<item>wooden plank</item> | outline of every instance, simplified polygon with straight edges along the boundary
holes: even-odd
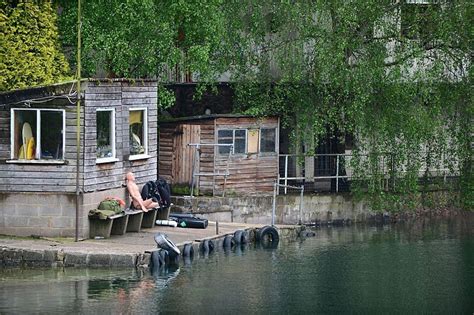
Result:
[[[142,107],[139,105],[144,105],[142,106],[149,105],[156,105],[157,103],[157,98],[139,98],[141,99],[135,98],[128,98],[130,99],[124,98],[126,99],[122,99],[122,104],[125,105],[136,105],[136,107]]]
[[[88,86],[86,89],[86,95],[89,94],[96,94],[117,93],[121,93],[122,89],[122,87],[120,86],[112,86],[106,85],[108,86]]]
[[[122,100],[120,99],[109,99],[99,100],[93,99],[95,100],[86,100],[85,103],[86,108],[88,107],[92,108],[92,107],[96,108],[101,107],[108,107],[121,106],[122,104]]]
[[[158,96],[156,87],[154,90],[149,91],[129,90],[122,90],[122,94],[121,95],[122,99],[148,99],[146,98],[154,99],[156,100]]]
[[[122,89],[123,92],[156,92],[156,94],[158,90],[157,86],[123,86]]]
[[[88,106],[92,105],[88,102],[93,101],[114,100],[121,100],[121,94],[119,93],[107,93],[103,94],[97,93],[86,93],[85,96],[85,101]]]

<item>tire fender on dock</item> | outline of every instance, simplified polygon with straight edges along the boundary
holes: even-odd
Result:
[[[170,240],[168,238],[166,234],[160,232],[155,234],[154,239],[158,246],[163,249],[167,250],[170,256],[174,254],[179,256],[180,255],[180,251],[178,247]]]
[[[247,244],[249,239],[247,231],[243,230],[238,230],[234,232],[234,234],[233,239],[235,244]]]
[[[276,245],[279,241],[279,236],[278,232],[276,228],[272,226],[265,226],[257,230],[257,240],[261,242],[262,243],[266,243],[270,242]]]

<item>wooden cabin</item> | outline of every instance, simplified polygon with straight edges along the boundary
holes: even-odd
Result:
[[[271,194],[278,175],[279,129],[279,118],[275,117],[259,118],[241,115],[224,114],[220,115],[211,115],[182,118],[159,122],[159,175],[171,183],[174,193],[210,195],[240,195]]]
[[[80,142],[76,141],[77,109],[75,100],[77,95],[75,82],[36,88],[0,93],[0,210],[0,234],[55,236],[74,236],[77,231],[80,238],[87,238],[89,231],[88,211],[94,208],[108,195],[127,199],[124,183],[124,176],[127,171],[133,171],[139,185],[157,178],[157,82],[150,80],[131,81],[120,79],[107,80],[84,80],[82,84],[79,126]]]

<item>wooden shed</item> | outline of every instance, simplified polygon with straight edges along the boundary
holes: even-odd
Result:
[[[82,98],[79,121],[80,140],[78,149],[76,138],[77,110],[75,101],[77,95],[75,82],[36,88],[0,93],[0,210],[0,234],[58,236],[74,236],[77,231],[80,237],[88,237],[89,229],[88,212],[107,196],[114,196],[126,199],[127,195],[124,186],[124,176],[127,171],[133,171],[139,185],[157,178],[157,82],[150,80],[143,80],[106,79],[102,80],[83,80],[80,94]],[[79,148],[79,165],[76,157]]]
[[[207,195],[228,195],[269,194],[273,192],[273,185],[278,176],[279,128],[279,118],[275,117],[259,118],[241,115],[224,114],[226,115],[210,115],[182,118],[159,122],[159,174],[170,182],[175,193],[191,194],[191,190],[195,193]]]

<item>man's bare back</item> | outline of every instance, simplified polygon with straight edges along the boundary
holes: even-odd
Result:
[[[155,208],[159,206],[159,204],[151,199],[143,200],[140,193],[139,189],[135,181],[135,178],[133,173],[131,172],[126,173],[127,188],[131,198],[131,204],[132,204],[134,208],[144,210],[142,211],[146,212],[150,209],[151,209]]]

